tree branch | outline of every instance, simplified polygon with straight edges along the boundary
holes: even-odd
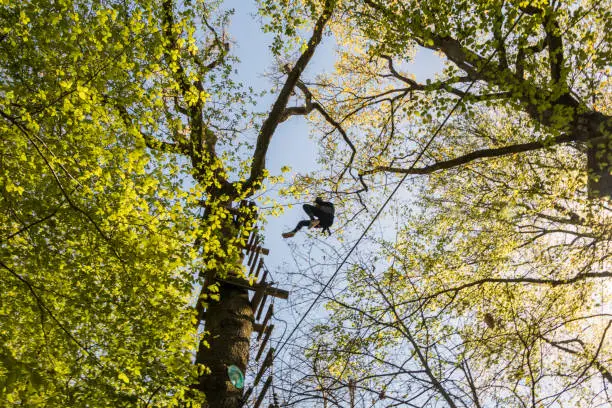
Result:
[[[444,161],[438,162],[429,166],[409,169],[386,166],[378,166],[373,169],[364,171],[359,174],[366,175],[382,172],[387,172],[403,174],[429,174],[441,170],[457,167],[482,158],[500,157],[512,154],[536,150],[554,145],[578,141],[581,139],[574,135],[562,135],[556,137],[551,141],[539,141],[521,144],[512,145],[496,148],[478,150],[456,158]]]
[[[608,271],[593,273],[582,273],[566,279],[543,279],[523,277],[521,278],[485,278],[466,283],[462,285],[442,290],[426,296],[423,298],[431,299],[447,293],[456,293],[465,289],[488,283],[513,283],[536,284],[550,285],[555,286],[572,284],[582,280],[591,279],[600,279],[612,277],[612,272]]]
[[[173,70],[175,79],[178,83],[181,90],[184,95],[190,91],[190,84],[186,72],[179,59],[173,60],[169,50],[179,50],[178,41],[178,36],[175,30],[175,26],[172,0],[164,0],[162,6],[162,23],[163,25],[162,30],[165,38],[168,42],[168,46],[164,47],[164,58],[169,66],[176,64],[176,70]],[[202,86],[199,82],[199,90],[202,90]]]
[[[499,57],[499,63],[498,65],[500,69],[504,70],[508,69],[508,61],[506,47],[504,43],[504,37],[502,31],[503,24],[504,18],[502,7],[504,6],[502,2],[495,10],[495,19],[493,22],[493,32],[497,53]]]
[[[589,364],[585,369],[585,373],[590,366],[594,366],[611,385],[612,383],[612,374],[597,358],[600,352],[606,337],[607,332],[612,324],[612,320],[610,320],[605,328],[600,342],[596,351]],[[580,352],[561,345],[565,342],[556,342],[548,339],[543,336],[540,336],[544,341],[556,348],[563,351],[573,355],[583,355],[587,353],[580,353]],[[580,344],[584,347],[583,341],[577,340]],[[581,376],[584,375],[584,371]]]
[[[147,147],[153,150],[161,151],[167,153],[172,153],[187,154],[187,149],[179,143],[171,143],[160,140],[150,135],[148,135],[140,131],[138,131],[144,140]],[[114,105],[126,127],[132,127],[131,118],[125,106],[115,102]]]
[[[204,103],[200,95],[196,95],[195,100],[185,109],[189,122],[190,128],[189,147],[188,151],[192,164],[194,177],[200,182],[207,181],[202,179],[205,175],[210,164],[215,162],[218,158],[216,152],[217,134],[208,128],[204,123],[203,114]],[[192,91],[192,85],[200,94],[203,90],[202,78],[195,78],[191,84],[179,57],[173,56],[170,50],[180,51],[173,12],[173,0],[164,0],[162,7],[162,15],[163,33],[168,43],[164,48],[164,58],[171,69],[184,99],[189,96],[193,98]],[[215,182],[211,184],[209,193],[217,194],[226,193],[230,195],[235,195],[236,189],[226,178],[221,168],[214,172]],[[221,63],[227,52],[227,45],[221,42],[213,28],[204,19],[204,24],[212,31],[215,38],[215,42],[221,51],[216,63],[209,67],[204,67],[203,62],[198,59],[196,55],[191,55],[191,61],[202,70],[212,69],[217,63]],[[204,71],[199,73],[203,75]]]
[[[36,225],[44,222],[54,217],[64,204],[64,201],[51,212],[45,216],[24,226],[20,229],[4,238],[0,239],[0,242],[4,241],[8,241],[17,236],[25,232]]]
[[[58,174],[53,166],[46,156],[45,156],[36,142],[34,141],[29,132],[24,126],[11,116],[0,110],[0,116],[4,117],[9,122],[18,129],[33,146],[38,154],[44,162],[46,167],[48,168],[55,182],[59,188],[62,194],[69,206],[82,215],[93,225],[95,229],[108,245],[114,255],[120,263],[123,269],[125,270],[125,263],[118,251],[112,243],[110,239],[88,212],[76,205],[76,204],[66,190],[60,179]],[[33,135],[33,137],[40,141],[40,139],[37,135]]]
[[[249,177],[243,186],[243,190],[248,190],[262,181],[265,167],[265,160],[269,144],[273,135],[285,112],[286,107],[292,92],[298,82],[301,75],[311,59],[317,47],[322,40],[323,32],[327,22],[331,17],[334,1],[328,0],[325,3],[323,12],[316,22],[311,37],[308,42],[307,47],[298,59],[296,63],[289,73],[285,82],[278,96],[260,130],[257,140]]]
[[[441,395],[451,408],[458,408],[448,391],[437,377],[429,363],[429,359],[427,355],[427,347],[424,353],[420,345],[413,336],[409,328],[396,310],[397,305],[388,298],[384,292],[384,291],[377,287],[375,288],[385,301],[395,317],[395,321],[399,323],[398,331],[404,335],[412,345],[413,349],[428,377],[433,387]]]
[[[416,91],[437,90],[441,90],[443,89],[453,93],[458,96],[462,97],[466,95],[466,93],[460,90],[450,86],[451,84],[471,82],[471,78],[468,76],[449,78],[448,80],[435,82],[427,84],[428,85],[421,84],[401,74],[395,69],[392,58],[386,55],[379,56],[387,61],[389,70],[393,77],[409,85],[409,87],[400,91]],[[474,97],[479,97],[476,95],[471,95]]]
[[[339,180],[343,178],[344,174],[348,171],[355,181],[360,181],[362,188],[352,193],[358,194],[364,191],[368,191],[368,188],[362,176],[355,177],[351,172],[354,159],[357,151],[353,143],[340,123],[335,120],[324,108],[319,102],[312,102],[313,96],[307,86],[299,80],[296,85],[302,92],[305,97],[305,106],[286,108],[283,114],[282,121],[292,115],[304,115],[308,114],[313,110],[315,110],[321,114],[325,120],[337,130],[351,150],[351,154],[347,163],[338,177]]]
[[[551,79],[553,83],[558,84],[567,92],[567,85],[562,77],[564,60],[563,42],[560,34],[561,30],[557,20],[553,15],[554,11],[552,10],[547,10],[544,15],[543,23],[543,27],[546,34],[546,44],[548,49],[550,70]]]
[[[77,339],[74,336],[59,320],[43,301],[39,294],[35,290],[32,284],[26,279],[0,260],[0,266],[9,272],[14,277],[25,285],[35,300],[41,312],[45,311],[65,334],[72,341],[82,350],[96,362],[99,366],[103,367],[98,358],[93,354]]]
[[[229,49],[229,42],[224,42],[225,38],[221,39],[219,35],[215,29],[209,23],[207,19],[203,15],[202,20],[203,22],[208,29],[214,36],[214,40],[213,44],[209,48],[210,51],[215,45],[218,50],[219,54],[214,60],[205,66],[196,55],[193,55],[194,60],[199,66],[207,71],[211,70],[223,63],[228,53]],[[222,37],[225,37],[224,33]]]

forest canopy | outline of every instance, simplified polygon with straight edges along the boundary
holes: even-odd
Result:
[[[274,379],[283,406],[449,406],[595,407],[609,404],[612,369],[610,290],[612,242],[612,148],[611,61],[612,4],[608,1],[500,1],[258,0],[255,22],[273,36],[269,58],[272,104],[261,109],[259,96],[240,82],[232,34],[226,30],[233,13],[220,0],[33,0],[0,2],[0,396],[3,406],[91,407],[98,406],[238,406],[242,392],[228,384],[223,357],[242,341],[239,366],[246,369],[250,344],[239,336],[222,338],[211,332],[222,316],[210,316],[202,327],[201,307],[224,305],[232,323],[252,329],[252,313],[237,312],[249,298],[220,284],[201,289],[205,276],[244,276],[240,253],[257,215],[246,206],[235,215],[244,229],[235,228],[230,208],[261,194],[267,184],[278,180],[265,168],[271,141],[280,125],[294,116],[310,123],[321,168],[296,176],[283,190],[291,200],[302,200],[306,191],[323,193],[340,208],[334,236],[326,241],[314,240],[292,254],[304,279],[325,280],[397,186],[399,192],[378,220],[386,231],[367,233],[367,242],[343,267],[338,291],[321,291],[328,314],[309,325],[291,355],[292,375]],[[438,56],[444,67],[422,81],[411,71],[423,53]],[[310,69],[322,42],[334,47],[335,69],[319,74]],[[313,263],[312,254],[328,253],[338,261]],[[298,302],[294,314],[302,314],[306,307]],[[302,288],[312,297],[319,287]]]
[[[429,2],[364,0],[342,2],[332,29],[340,52],[335,72],[304,85],[305,98],[315,100],[323,114],[313,119],[319,124],[325,170],[302,177],[301,185],[328,189],[343,197],[347,214],[357,214],[345,228],[359,235],[386,199],[402,184],[382,225],[391,231],[367,234],[368,251],[352,256],[335,290],[325,291],[330,320],[315,326],[300,360],[303,368],[299,391],[293,390],[293,397],[330,406],[349,406],[355,401],[368,406],[601,406],[610,402],[610,300],[612,208],[610,202],[611,122],[610,87],[610,2],[513,2]],[[420,82],[412,71],[426,49],[433,51],[444,61],[443,70]],[[322,265],[311,266],[314,280]]]

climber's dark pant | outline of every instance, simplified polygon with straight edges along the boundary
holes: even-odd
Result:
[[[316,218],[320,221],[319,227],[324,228],[331,226],[333,222],[333,217],[329,214],[325,212],[321,209],[315,206],[308,204],[304,204],[303,208],[306,213],[310,218],[310,220],[303,220],[298,223],[293,232],[299,231],[302,227],[306,227],[310,225],[310,222]]]

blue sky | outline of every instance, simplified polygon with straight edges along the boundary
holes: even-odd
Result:
[[[280,338],[291,331],[321,287],[320,281],[326,281],[333,273],[337,265],[346,255],[348,248],[333,236],[319,241],[303,232],[288,240],[282,238],[280,233],[292,229],[299,220],[307,218],[300,207],[296,205],[278,217],[268,217],[265,233],[265,246],[271,250],[264,260],[272,273],[272,277],[280,288],[291,290],[291,281],[297,280],[298,292],[293,292],[288,301],[275,302],[275,319],[276,329],[273,336],[276,346]],[[274,60],[269,48],[273,36],[261,32],[259,19],[253,16],[256,10],[255,1],[239,0],[227,0],[224,6],[236,9],[228,31],[234,42],[232,51],[241,61],[237,68],[239,81],[257,91],[270,89],[271,83],[263,74],[270,69]],[[267,168],[272,174],[279,174],[282,166],[289,165],[293,171],[285,177],[290,180],[294,174],[318,170],[317,158],[318,150],[316,140],[310,137],[311,131],[304,117],[295,116],[280,125],[273,138],[266,158]],[[332,71],[335,60],[334,43],[328,36],[318,48],[312,61],[302,78],[306,81],[313,79],[318,74]],[[429,50],[418,51],[414,63],[403,65],[403,68],[415,74],[417,80],[424,81],[442,70],[442,60]],[[300,328],[293,340],[300,337],[302,330],[308,331],[311,323],[325,318],[326,314],[321,308],[324,302],[319,301]],[[393,234],[395,226],[388,226],[384,220],[378,220],[374,226],[375,234],[382,234],[385,230]],[[320,261],[327,265],[320,270],[302,274],[302,268],[308,267],[313,257],[317,257],[314,262]],[[259,104],[258,109],[263,112],[273,103],[274,95],[270,95]],[[335,281],[334,290],[344,290],[346,285],[341,272]],[[290,375],[292,368],[281,363],[274,369]],[[287,347],[280,358],[281,362],[287,362]],[[363,251],[368,246],[365,241],[356,252]],[[318,276],[319,282],[309,280],[311,275]],[[312,250],[313,243],[319,248]],[[287,321],[288,327],[281,323]]]
[[[312,251],[313,238],[302,231],[293,238],[286,240],[281,237],[281,233],[292,229],[299,220],[307,218],[298,204],[278,217],[268,217],[265,229],[265,246],[271,253],[263,259],[272,273],[272,277],[280,288],[291,290],[291,281],[298,280],[298,287],[306,288],[292,294],[289,300],[275,303],[275,316],[288,322],[288,328],[276,320],[277,329],[274,334],[275,341],[292,329],[314,298],[312,293],[320,290],[322,284],[308,280],[313,271],[303,274],[301,269],[307,267],[313,257],[327,257],[322,261],[330,266],[313,273],[324,282],[334,271],[337,263],[345,257],[348,249],[333,236],[314,243],[318,248]],[[228,31],[233,41],[232,51],[241,61],[237,66],[238,80],[247,86],[252,86],[255,91],[270,89],[272,83],[263,75],[271,68],[274,61],[269,47],[273,35],[262,33],[259,20],[255,15],[256,6],[254,1],[240,0],[227,0],[224,6],[236,9]],[[273,174],[280,174],[281,167],[288,165],[293,170],[285,176],[288,181],[296,174],[310,172],[318,169],[317,157],[318,149],[316,140],[310,137],[311,130],[304,117],[295,116],[280,124],[271,142],[266,161],[266,167]],[[335,60],[335,45],[329,36],[317,49],[313,59],[302,77],[306,81],[313,79],[318,74],[332,71]],[[418,51],[413,63],[404,65],[404,69],[415,74],[417,80],[422,81],[432,77],[442,69],[442,60],[429,50]],[[309,323],[325,318],[325,314],[321,308],[323,302],[319,301],[317,305],[308,316],[301,328],[308,331]],[[379,220],[374,226],[375,233],[392,232],[395,227],[386,225],[384,220]],[[259,111],[265,111],[273,103],[275,94],[265,97],[258,106]],[[334,290],[345,290],[342,271],[335,281]],[[368,243],[363,242],[357,252],[366,248]],[[309,259],[303,258],[302,250]],[[281,360],[288,361],[282,355]]]
[[[233,41],[232,51],[241,61],[237,67],[239,80],[246,85],[253,87],[256,91],[270,89],[271,82],[263,75],[271,67],[274,60],[269,48],[273,35],[262,33],[258,17],[254,16],[256,12],[256,5],[254,1],[240,0],[226,0],[225,7],[236,9],[228,31]],[[266,161],[268,170],[273,174],[279,174],[282,166],[289,165],[293,171],[285,178],[289,179],[296,173],[312,171],[318,169],[316,140],[309,137],[311,130],[303,117],[293,117],[280,125],[272,140]],[[265,245],[272,251],[265,261],[272,270],[287,261],[289,248],[280,235],[284,231],[292,229],[299,220],[306,217],[298,205],[276,218],[269,218],[266,228]],[[334,62],[334,43],[328,36],[316,51],[315,55],[303,77],[305,79],[312,79],[318,74],[332,71]],[[421,81],[434,76],[442,67],[442,60],[430,51],[424,50],[418,52],[414,63],[405,66]],[[270,95],[259,104],[258,108],[263,110],[274,101],[274,95]],[[297,241],[307,239],[305,233],[292,238]]]
[[[265,233],[265,247],[270,248],[270,254],[264,259],[279,287],[285,289],[291,289],[291,280],[299,279],[299,286],[306,288],[291,295],[289,301],[275,302],[275,316],[289,323],[286,328],[279,319],[275,321],[276,329],[272,338],[278,347],[279,338],[290,332],[314,298],[313,293],[320,290],[321,284],[307,279],[306,275],[301,275],[301,268],[308,265],[311,259],[303,258],[303,251],[307,257],[321,257],[324,252],[328,258],[322,261],[329,266],[320,272],[319,280],[326,281],[346,254],[347,248],[334,237],[324,238],[315,244],[320,247],[311,252],[310,247],[314,238],[302,232],[289,240],[282,239],[281,233],[292,229],[299,220],[307,218],[300,207],[296,205],[278,217],[268,217]],[[239,0],[227,0],[224,7],[235,8],[235,13],[228,31],[233,41],[232,51],[241,61],[237,66],[238,80],[257,91],[270,89],[271,83],[263,74],[271,68],[274,61],[269,48],[273,35],[264,34],[260,28],[259,19],[254,15],[256,11],[255,1]],[[296,116],[280,124],[272,140],[266,159],[266,168],[274,175],[279,174],[281,167],[288,165],[293,170],[285,177],[289,181],[295,174],[310,172],[318,169],[317,157],[318,151],[316,139],[310,137],[311,130],[305,118]],[[332,72],[335,59],[334,42],[328,36],[318,48],[312,61],[302,78],[307,81],[324,72]],[[401,67],[415,75],[417,80],[424,81],[442,70],[442,60],[429,50],[421,50],[417,54],[413,63]],[[307,331],[313,321],[325,318],[326,314],[320,307],[321,300],[309,315],[301,329]],[[292,368],[283,364],[289,361],[286,354],[288,346],[275,367],[276,372],[291,375]],[[273,103],[275,95],[271,94],[262,100],[257,108],[263,112]],[[384,230],[393,231],[395,227],[387,225],[380,219],[374,227],[375,233],[382,234]],[[336,280],[335,290],[343,290],[345,286],[341,273]],[[364,241],[359,249],[363,251],[368,246]],[[300,338],[300,329],[294,338]]]

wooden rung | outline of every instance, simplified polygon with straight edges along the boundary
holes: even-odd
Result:
[[[263,260],[264,259],[260,259],[258,266],[254,275],[255,279],[256,280],[259,276],[260,272],[264,265]]]
[[[268,273],[267,267],[265,270],[264,268],[264,272],[262,276],[262,277],[258,283],[258,284],[263,285],[267,284],[266,283],[266,280]]]
[[[250,276],[253,271],[257,262],[259,259],[260,253],[256,251],[254,251],[251,253],[255,256],[250,257],[247,266],[250,266],[251,271],[249,274]]]
[[[254,408],[259,408],[264,399],[268,389],[270,386],[272,382],[272,376],[269,376],[264,385],[253,407]]]
[[[245,247],[246,251],[246,252],[249,256],[249,259],[248,264],[250,264],[252,258],[256,252],[252,250],[252,249],[257,247],[259,244],[259,237],[260,236],[256,235],[251,243],[249,244]]]
[[[261,325],[265,327],[269,321],[273,314],[273,304],[269,304],[271,305],[269,306],[265,316],[263,322],[261,322]],[[258,318],[259,320],[259,317]]]
[[[263,297],[259,305],[259,307],[256,314],[256,319],[254,320],[260,320],[262,313],[263,310],[265,306],[267,299],[268,296],[266,292],[264,291]]]
[[[265,331],[265,336],[261,344],[257,354],[256,357],[256,361],[258,361],[262,354],[274,328],[274,325],[271,325],[264,330],[262,330],[262,331],[258,337],[258,341],[261,334],[261,333]]]
[[[253,391],[253,387],[249,387],[244,394],[242,398],[243,404],[248,399]]]
[[[253,323],[253,331],[260,333],[264,330],[265,326],[262,324],[257,323]]]
[[[251,305],[252,305],[253,312],[256,313],[258,307],[262,299],[263,299],[265,303],[266,292],[265,294],[265,289],[262,292],[258,289],[252,299]],[[267,276],[267,270],[265,270],[263,276],[261,280],[258,284],[261,287],[265,287],[265,280]]]
[[[245,247],[248,253],[248,251],[256,251],[261,253],[264,255],[269,255],[270,251],[269,249],[261,247],[262,246],[257,246],[253,248],[252,249],[251,245],[247,244]]]
[[[263,288],[267,295],[283,299],[288,299],[289,292],[284,290],[273,287],[268,284],[263,283],[254,283],[252,286],[249,281],[245,279],[238,278],[232,277],[228,277],[224,279],[218,278],[217,281],[250,290],[256,291]]]
[[[284,290],[269,286],[266,290],[266,295],[271,296],[283,299],[288,299],[289,293],[289,292]]]
[[[274,326],[275,325],[269,325],[266,329],[266,327],[262,325],[263,326],[263,330],[258,334],[257,341],[259,341],[262,335],[265,333],[267,337],[269,337]],[[266,340],[264,337],[264,344]]]
[[[268,367],[272,365],[273,355],[275,349],[271,347],[268,351],[260,369],[258,372],[254,381],[254,388],[258,384],[265,371]]]
[[[248,264],[249,266],[252,262],[253,257],[258,253],[255,251],[250,251],[246,250],[249,254]],[[251,247],[257,247],[257,246],[259,242],[259,236],[256,236],[256,237],[254,241],[251,245]]]
[[[258,230],[258,229],[256,226],[251,232],[246,245],[245,248],[247,248],[247,254],[248,252],[248,248],[252,246],[253,246],[253,242],[257,236]]]
[[[262,286],[255,283],[252,286],[250,283],[247,279],[244,279],[236,277],[229,277],[229,276],[225,278],[221,278],[217,279],[219,282],[251,290],[257,290],[258,286]]]
[[[256,291],[251,301],[251,306],[254,313],[256,312],[259,305],[259,304],[264,296],[265,292],[265,287],[260,286]]]

